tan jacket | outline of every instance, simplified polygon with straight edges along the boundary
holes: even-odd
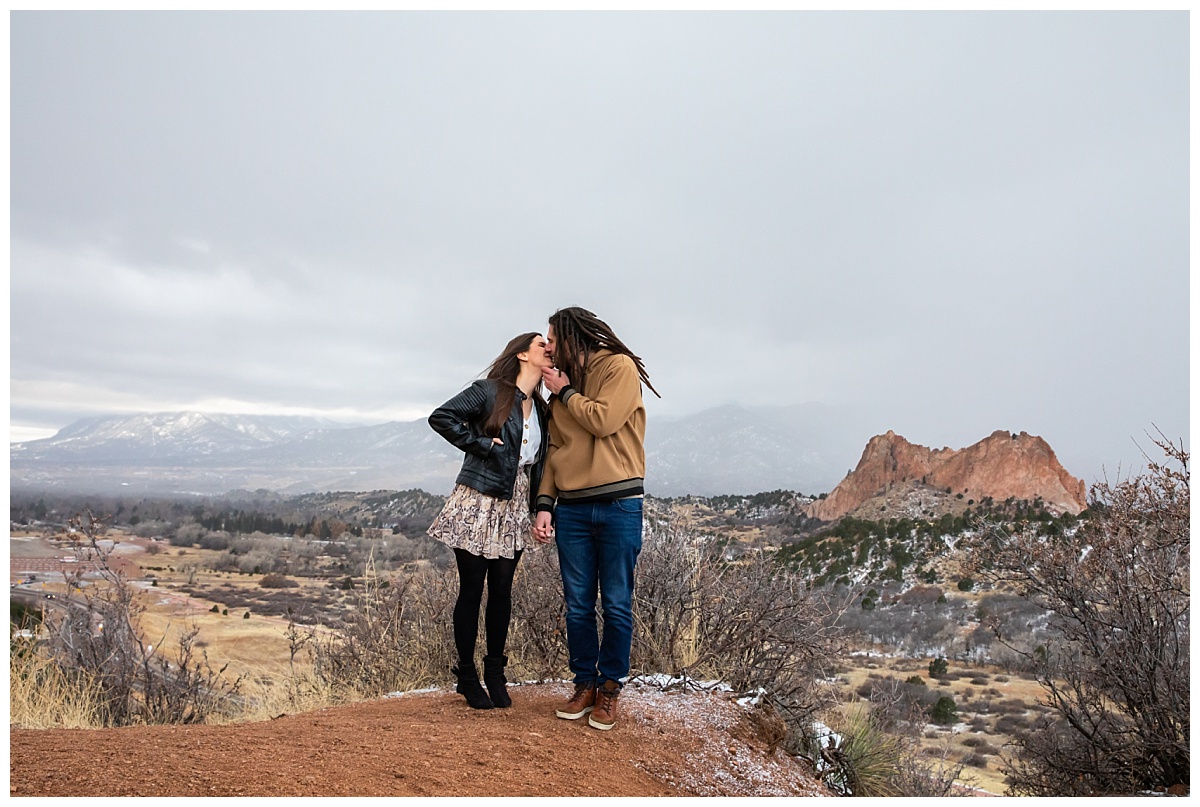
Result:
[[[549,445],[546,465],[537,499],[537,510],[551,510],[556,499],[567,502],[601,501],[642,494],[645,471],[644,435],[646,419],[638,370],[631,357],[601,349],[590,357],[585,387],[581,392],[567,386],[551,400]]]

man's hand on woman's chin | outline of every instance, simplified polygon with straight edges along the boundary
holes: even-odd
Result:
[[[570,384],[569,378],[560,370],[548,367],[541,368],[543,384],[554,394],[558,394],[564,388]]]

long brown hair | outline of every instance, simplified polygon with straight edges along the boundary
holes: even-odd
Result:
[[[608,325],[588,310],[576,306],[560,309],[550,316],[549,323],[555,331],[556,347],[554,357],[559,368],[565,371],[575,389],[582,391],[586,380],[588,354],[597,349],[606,348],[614,353],[626,355],[632,359],[638,371],[641,382],[658,397],[662,397],[652,385],[641,359],[625,346]]]
[[[496,382],[496,396],[494,406],[484,425],[484,431],[488,436],[497,437],[509,415],[516,397],[516,383],[521,365],[518,354],[528,351],[533,340],[541,334],[537,332],[530,332],[514,337],[489,367],[485,377]]]

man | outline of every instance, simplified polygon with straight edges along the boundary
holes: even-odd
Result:
[[[536,503],[535,536],[544,543],[556,536],[566,607],[567,640],[576,693],[556,711],[557,717],[574,720],[589,714],[589,725],[602,731],[613,728],[623,679],[628,675],[633,624],[632,597],[635,564],[642,545],[642,513],[645,467],[645,411],[640,390],[643,383],[656,394],[639,357],[633,354],[595,314],[577,306],[560,310],[550,317],[545,341],[556,367],[543,369],[543,383],[551,391],[550,444]],[[598,636],[596,613],[597,593],[603,606],[604,636]]]

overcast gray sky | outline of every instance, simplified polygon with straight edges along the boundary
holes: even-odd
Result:
[[[1186,11],[1158,13],[410,13],[13,13],[11,17],[11,440],[40,438],[87,414],[167,410],[319,414],[358,423],[421,418],[479,373],[513,334],[543,329],[552,310],[577,303],[599,313],[644,360],[662,400],[648,396],[650,417],[683,415],[721,404],[825,403],[858,408],[918,444],[963,447],[1000,428],[1045,436],[1070,471],[1092,482],[1106,469],[1139,465],[1151,424],[1186,440],[1189,408],[1189,31]]]

